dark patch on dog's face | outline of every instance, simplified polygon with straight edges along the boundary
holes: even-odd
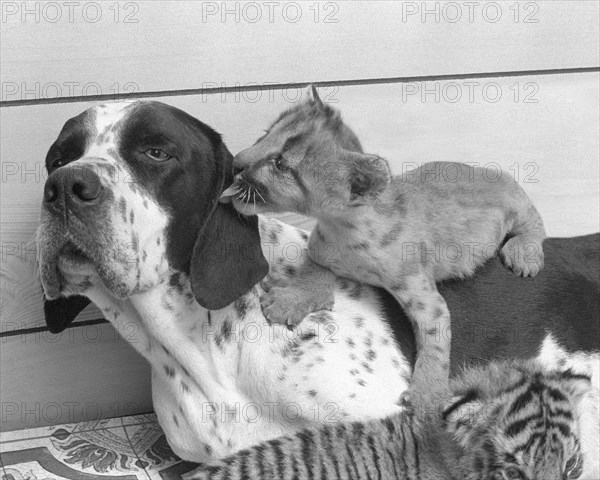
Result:
[[[90,109],[83,112],[77,116],[68,120],[63,127],[58,137],[49,149],[46,156],[45,163],[47,170],[49,174],[61,167],[81,158],[84,154],[87,146],[95,134],[94,123],[95,116],[94,111]]]
[[[189,272],[189,264],[194,244],[199,230],[205,219],[213,197],[217,173],[216,160],[226,151],[220,135],[208,126],[182,111],[158,102],[145,102],[137,105],[129,114],[117,132],[120,156],[128,165],[136,183],[146,190],[171,216],[168,228],[166,251],[168,261],[173,269]],[[167,160],[159,161],[149,158],[145,152],[154,148],[159,149],[171,156]]]

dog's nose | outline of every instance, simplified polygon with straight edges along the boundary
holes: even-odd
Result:
[[[56,208],[68,204],[72,207],[83,207],[94,204],[100,198],[102,191],[102,185],[99,177],[91,167],[83,165],[74,165],[60,168],[50,174],[45,184],[43,200],[45,205]]]

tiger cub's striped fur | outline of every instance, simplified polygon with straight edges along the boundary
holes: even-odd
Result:
[[[443,413],[442,420],[414,407],[412,413],[404,413],[384,419],[361,423],[332,424],[305,430],[261,444],[209,465],[202,466],[185,479],[209,480],[293,479],[304,480],[318,479],[341,480],[391,479],[530,480],[576,479],[581,477],[583,459],[579,450],[579,431],[576,411],[578,402],[591,387],[590,378],[570,372],[546,371],[534,361],[495,362],[485,367],[468,369],[452,384],[453,398]]]

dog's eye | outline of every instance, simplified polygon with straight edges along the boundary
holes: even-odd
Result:
[[[170,159],[171,157],[169,154],[164,151],[160,149],[154,148],[150,148],[152,149],[149,149],[144,152],[146,155],[154,160],[160,161],[164,161]]]
[[[63,158],[56,158],[51,164],[52,169],[56,169],[66,165],[67,164],[67,160]]]

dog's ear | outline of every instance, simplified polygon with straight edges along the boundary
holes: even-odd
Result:
[[[387,161],[378,156],[346,151],[342,154],[344,163],[348,166],[348,179],[350,190],[350,201],[354,204],[361,204],[377,197],[389,184],[391,180],[391,174]]]
[[[54,334],[60,333],[66,329],[83,309],[88,306],[91,302],[88,298],[81,296],[73,296],[65,298],[59,298],[55,300],[48,300],[44,299],[44,311],[46,323],[49,331]]]
[[[262,253],[257,216],[243,216],[237,213],[231,204],[218,204],[212,216],[195,243],[190,269],[191,285],[197,301],[202,306],[211,310],[217,310],[225,307],[247,292],[267,275],[269,266]]]

